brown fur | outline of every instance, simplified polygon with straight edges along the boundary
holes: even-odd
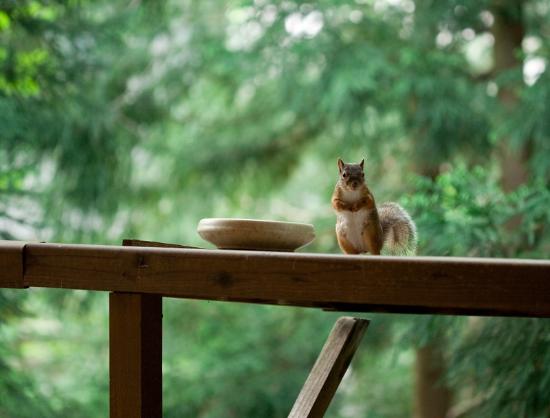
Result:
[[[383,248],[391,254],[399,254],[403,255],[413,253],[416,247],[416,228],[413,221],[405,210],[396,203],[388,202],[377,207],[373,195],[364,181],[363,162],[356,164],[346,164],[339,158],[338,163],[340,177],[337,183],[332,196],[332,205],[337,214],[344,211],[356,212],[366,208],[367,214],[362,226],[361,235],[364,247],[370,253],[376,255],[381,254]],[[351,243],[342,231],[339,232],[337,227],[337,240],[342,251],[347,254],[357,254],[362,252]],[[346,194],[355,198],[346,198]]]

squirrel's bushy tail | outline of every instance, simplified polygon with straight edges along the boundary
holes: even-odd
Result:
[[[382,204],[377,208],[382,229],[384,241],[382,250],[382,254],[391,255],[416,255],[417,237],[416,227],[410,216],[399,204],[392,202],[388,202]]]

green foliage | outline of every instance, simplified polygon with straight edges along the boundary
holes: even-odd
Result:
[[[533,319],[492,319],[472,318],[470,326],[464,329],[453,354],[450,365],[449,380],[462,390],[458,391],[462,397],[476,399],[476,403],[467,416],[500,416],[511,415],[521,417],[545,417],[548,413],[548,394],[550,390],[550,379],[545,367],[550,360],[548,346],[550,342],[550,322]]]
[[[511,193],[505,193],[494,176],[480,166],[469,169],[461,165],[457,168],[441,175],[434,181],[424,178],[417,178],[415,193],[404,201],[404,205],[415,212],[414,218],[423,234],[420,244],[420,252],[428,254],[459,255],[486,257],[532,257],[537,255],[536,249],[548,251],[548,227],[550,219],[547,209],[550,204],[550,187],[542,182],[535,182],[523,186]],[[510,225],[519,219],[522,224],[511,230]],[[451,235],[454,239],[448,240]]]
[[[165,316],[169,329],[178,331],[166,337],[165,355],[167,366],[164,371],[165,387],[174,389],[165,391],[165,415],[170,417],[189,416],[215,417],[222,416],[283,416],[288,413],[307,375],[304,371],[312,365],[336,317],[303,310],[245,306],[235,309],[232,305],[221,303],[210,303],[207,310],[201,302],[166,301]],[[298,344],[304,341],[310,341],[308,345]]]
[[[498,69],[494,57],[496,12],[521,21],[525,34],[523,50],[507,51],[527,68],[549,61],[550,14],[546,2],[535,0],[497,7],[490,1],[385,1],[365,2],[322,0],[316,2],[228,0],[217,2],[171,1],[158,2],[29,0],[0,2],[0,238],[78,242],[117,243],[125,236],[201,245],[194,228],[202,216],[234,216],[285,219],[315,223],[318,238],[306,251],[335,252],[334,218],[328,202],[336,179],[335,159],[356,160],[367,157],[367,179],[378,201],[398,200],[412,213],[419,230],[420,254],[438,255],[547,258],[550,253],[550,128],[548,71],[524,77],[521,66]],[[467,404],[469,416],[548,416],[548,321],[542,320],[480,319],[375,315],[362,347],[329,414],[336,417],[392,417],[409,415],[413,398],[414,349],[437,343],[449,366],[446,381],[453,387],[457,404]],[[179,300],[165,302],[165,415],[170,416],[285,416],[336,315],[323,312]],[[0,416],[101,416],[107,414],[107,298],[84,292],[48,291],[0,292]],[[502,163],[502,150],[512,150],[528,171],[520,187],[509,193],[502,180],[511,168]]]
[[[1,290],[0,295],[0,316],[2,320],[0,324],[0,396],[2,400],[0,407],[0,416],[15,416],[23,418],[29,418],[39,415],[45,417],[55,417],[54,412],[46,396],[40,392],[36,380],[17,365],[22,353],[17,353],[10,349],[16,343],[15,328],[10,327],[16,318],[24,314],[19,307],[22,303],[23,295],[10,291]]]

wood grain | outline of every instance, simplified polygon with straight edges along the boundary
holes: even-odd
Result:
[[[347,317],[341,317],[336,322],[301,391],[290,413],[287,418],[319,418],[323,417],[348,367],[369,323],[369,320]]]
[[[550,317],[550,261],[436,257],[392,257],[234,251],[49,244],[28,244],[25,248],[25,267],[24,284],[28,286],[150,293],[176,297],[318,307],[351,311],[377,311],[410,313],[505,315]]]
[[[198,247],[188,246],[179,244],[167,243],[154,241],[150,241],[133,239],[123,239],[122,245],[125,246],[149,247],[166,248],[178,248],[197,249],[201,249]]]
[[[158,295],[149,295],[122,293],[110,293],[109,306],[110,311],[109,322],[110,418],[162,418],[162,297]]]
[[[27,243],[20,241],[8,241],[0,240],[0,287],[5,288],[24,288],[24,248]]]

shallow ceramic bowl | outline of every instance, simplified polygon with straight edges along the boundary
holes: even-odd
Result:
[[[206,218],[199,222],[197,230],[201,237],[222,249],[257,250],[280,251],[293,251],[311,242],[315,236],[313,225],[300,223],[230,218]]]

